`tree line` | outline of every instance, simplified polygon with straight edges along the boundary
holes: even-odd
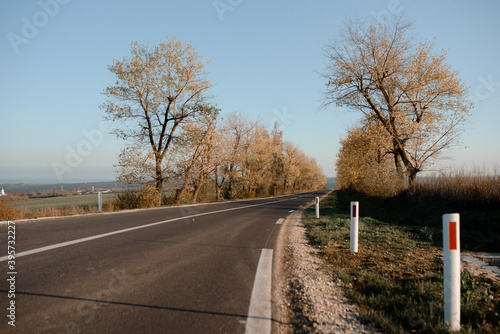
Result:
[[[205,68],[207,64],[192,45],[174,37],[150,49],[138,43],[132,43],[130,56],[120,60],[114,60],[109,69],[116,77],[116,83],[106,88],[103,93],[108,99],[100,106],[107,113],[107,119],[117,124],[113,132],[128,143],[120,153],[116,170],[118,174],[117,181],[143,184],[149,187],[141,193],[161,205],[163,190],[171,190],[174,203],[267,196],[281,193],[322,188],[326,186],[326,178],[314,159],[307,156],[292,143],[283,139],[283,134],[277,124],[270,131],[258,121],[253,121],[241,113],[235,112],[223,117],[220,110],[210,102],[209,90],[212,85],[208,79]]]

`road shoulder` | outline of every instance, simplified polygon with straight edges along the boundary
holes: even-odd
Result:
[[[325,272],[323,263],[317,254],[317,250],[309,246],[302,221],[302,209],[289,216],[285,221],[279,235],[275,251],[272,301],[273,305],[273,332],[282,334],[289,333],[381,333],[371,326],[363,324],[360,319],[358,307],[347,299],[344,295],[341,281],[335,280]]]

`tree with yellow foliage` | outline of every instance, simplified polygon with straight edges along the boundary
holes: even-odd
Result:
[[[204,113],[213,112],[212,108],[205,108],[205,93],[212,85],[206,78],[205,63],[191,44],[183,42],[174,37],[150,49],[136,42],[132,43],[130,56],[121,60],[114,60],[109,69],[116,77],[116,83],[106,88],[103,93],[108,99],[101,107],[108,115],[107,120],[121,122],[114,132],[119,138],[129,141],[130,145],[124,149],[120,158],[120,165],[125,173],[120,175],[124,181],[144,180],[151,176],[157,191],[161,195],[168,168],[165,160],[176,140],[176,135],[186,121]],[[128,163],[136,167],[136,169],[127,167]]]
[[[458,72],[453,70],[446,62],[446,53],[435,49],[435,43],[416,43],[409,32],[411,24],[399,18],[394,18],[386,23],[372,23],[366,28],[359,22],[347,21],[345,27],[336,40],[325,48],[329,63],[324,76],[327,80],[323,107],[332,104],[362,112],[366,120],[377,123],[384,131],[389,138],[394,165],[397,171],[405,173],[410,183],[414,181],[418,173],[428,167],[444,150],[457,142],[458,137],[473,105],[467,95],[468,89],[458,78]]]
[[[211,111],[203,113],[200,117],[196,117],[193,121],[186,122],[178,139],[179,142],[175,151],[176,160],[176,171],[174,172],[175,178],[182,181],[179,188],[176,193],[175,203],[180,204],[183,195],[191,182],[194,188],[198,190],[203,182],[205,177],[209,174],[210,164],[207,163],[211,154],[216,138],[215,134],[217,123],[218,109],[212,106],[206,106],[206,108],[211,108]],[[198,194],[196,191],[192,198],[195,203]]]
[[[338,154],[336,164],[337,176],[336,189],[342,189],[346,188],[364,193],[370,196],[380,197],[384,198],[396,195],[400,191],[406,187],[405,177],[402,173],[397,171],[394,165],[391,161],[390,154],[391,147],[389,138],[380,127],[378,124],[371,124],[367,122],[348,130],[347,137],[341,140],[341,148]]]

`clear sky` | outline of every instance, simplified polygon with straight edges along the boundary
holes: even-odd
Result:
[[[451,160],[442,161],[441,166],[492,166],[500,162],[500,41],[500,1],[429,1],[393,0],[375,1],[279,0],[275,1],[249,0],[118,1],[68,0],[10,1],[0,2],[0,183],[10,180],[27,181],[53,180],[72,181],[114,180],[113,167],[120,149],[125,144],[104,131],[101,123],[105,113],[97,107],[104,101],[103,89],[115,81],[107,68],[113,61],[129,55],[131,42],[136,41],[153,46],[173,35],[193,44],[204,58],[213,59],[208,68],[214,102],[226,113],[236,110],[255,118],[260,117],[270,128],[276,119],[284,132],[284,137],[315,158],[328,176],[335,176],[334,164],[340,141],[348,129],[360,118],[359,114],[335,107],[319,110],[325,81],[320,75],[327,63],[322,49],[337,33],[348,17],[371,21],[385,12],[404,12],[405,17],[415,22],[412,32],[418,41],[435,39],[438,47],[448,51],[448,64],[460,71],[460,77],[470,88],[470,95],[480,102],[472,117],[462,138],[464,147],[450,151]]]

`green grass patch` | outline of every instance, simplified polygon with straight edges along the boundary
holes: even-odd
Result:
[[[321,202],[321,219],[314,219],[314,209],[307,209],[304,215],[308,238],[313,245],[318,246],[331,274],[344,282],[347,297],[356,302],[360,307],[362,317],[388,333],[447,333],[443,319],[443,272],[442,261],[438,256],[443,253],[435,244],[440,237],[436,226],[429,226],[393,223],[399,220],[397,213],[392,211],[384,216],[384,208],[375,202],[368,203],[366,198],[351,198],[360,202],[359,243],[359,253],[349,252],[350,225],[349,212],[349,203],[345,192],[334,191]],[[485,279],[475,278],[466,271],[462,272],[461,313],[463,333],[500,333],[500,288]],[[366,208],[370,206],[381,214],[376,217],[366,215]]]
[[[63,197],[55,197],[35,199],[24,201],[19,201],[15,203],[14,208],[18,210],[24,209],[37,210],[46,209],[44,208],[64,209],[74,207],[78,207],[87,208],[98,205],[98,194],[85,194],[83,195],[78,195]],[[116,194],[104,193],[103,196],[103,204],[108,203],[116,199]]]
[[[348,212],[350,201],[360,201],[360,217],[372,217],[378,220],[397,226],[404,227],[407,231],[411,231],[415,238],[424,241],[429,241],[438,247],[442,247],[442,215],[446,213],[460,213],[461,238],[461,249],[476,252],[489,252],[500,253],[500,223],[500,207],[494,205],[478,209],[471,206],[467,209],[458,203],[438,198],[430,199],[422,198],[418,199],[412,196],[403,194],[394,198],[385,199],[369,197],[359,193],[347,190],[336,191],[337,205],[344,212]]]

